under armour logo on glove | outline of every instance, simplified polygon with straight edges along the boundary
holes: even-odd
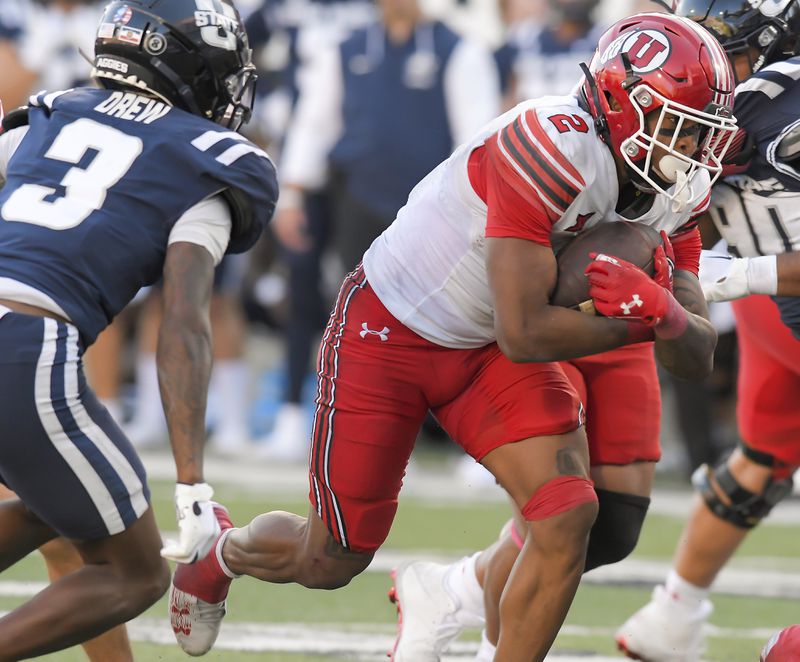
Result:
[[[384,326],[382,330],[379,331],[368,328],[367,322],[362,322],[362,330],[359,334],[362,339],[366,338],[368,334],[369,335],[375,335],[379,337],[382,342],[388,341],[388,334],[390,333],[390,329],[388,327]]]
[[[669,308],[669,300],[672,296],[667,289],[659,284],[638,267],[622,259],[607,255],[590,253],[593,259],[584,271],[588,277],[590,285],[589,293],[593,300],[597,311],[602,315],[640,321],[649,326],[655,326],[661,321]]]
[[[623,315],[631,315],[631,310],[635,307],[641,307],[645,304],[640,298],[638,294],[633,294],[631,302],[622,302],[618,305],[623,311]]]

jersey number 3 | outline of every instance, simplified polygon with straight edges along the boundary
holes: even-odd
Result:
[[[56,230],[64,230],[80,225],[92,212],[102,208],[108,190],[124,176],[143,149],[142,141],[121,131],[86,118],[82,118],[63,127],[44,156],[48,159],[74,164],[61,179],[59,189],[33,184],[25,184],[16,189],[3,206],[2,215],[5,220],[30,223]],[[95,155],[86,157],[90,149]]]

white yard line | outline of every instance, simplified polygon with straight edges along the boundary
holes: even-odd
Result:
[[[774,598],[800,599],[800,566],[792,566],[782,571],[765,569],[775,565],[767,559],[750,558],[746,560],[752,567],[745,567],[744,561],[725,567],[714,586],[714,593],[720,594]],[[586,575],[583,581],[595,585],[626,586],[651,586],[664,581],[669,569],[669,563],[659,561],[632,558],[613,565],[599,568]],[[388,573],[402,562],[410,560],[425,560],[446,563],[456,560],[457,556],[425,551],[403,552],[384,549],[378,551],[367,572],[387,574],[387,588],[389,583]],[[45,584],[40,582],[10,581],[0,581],[0,597],[29,597],[41,590]],[[165,532],[164,537],[174,537],[175,533]]]

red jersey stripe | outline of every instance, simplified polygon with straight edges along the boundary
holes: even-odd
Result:
[[[530,132],[533,136],[547,151],[551,160],[555,161],[561,168],[573,181],[573,185],[582,189],[586,186],[585,182],[580,173],[568,159],[563,154],[547,134],[545,130],[542,126],[535,111],[531,109],[527,111],[520,119],[523,127]]]

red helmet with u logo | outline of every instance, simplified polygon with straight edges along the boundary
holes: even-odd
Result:
[[[602,137],[616,155],[622,158],[644,186],[673,197],[674,193],[666,192],[676,180],[653,173],[653,150],[656,145],[676,160],[670,162],[681,180],[686,181],[698,170],[708,170],[713,181],[721,171],[721,160],[737,127],[731,111],[735,81],[729,61],[723,49],[711,34],[695,22],[685,18],[666,14],[646,13],[632,16],[616,22],[601,38],[597,50],[588,68],[584,67],[586,78],[581,89]],[[700,125],[698,150],[692,155],[681,154],[674,146],[687,124]],[[671,142],[657,142],[655,136],[664,125],[674,130]],[[648,131],[645,117],[660,113],[652,136]]]

